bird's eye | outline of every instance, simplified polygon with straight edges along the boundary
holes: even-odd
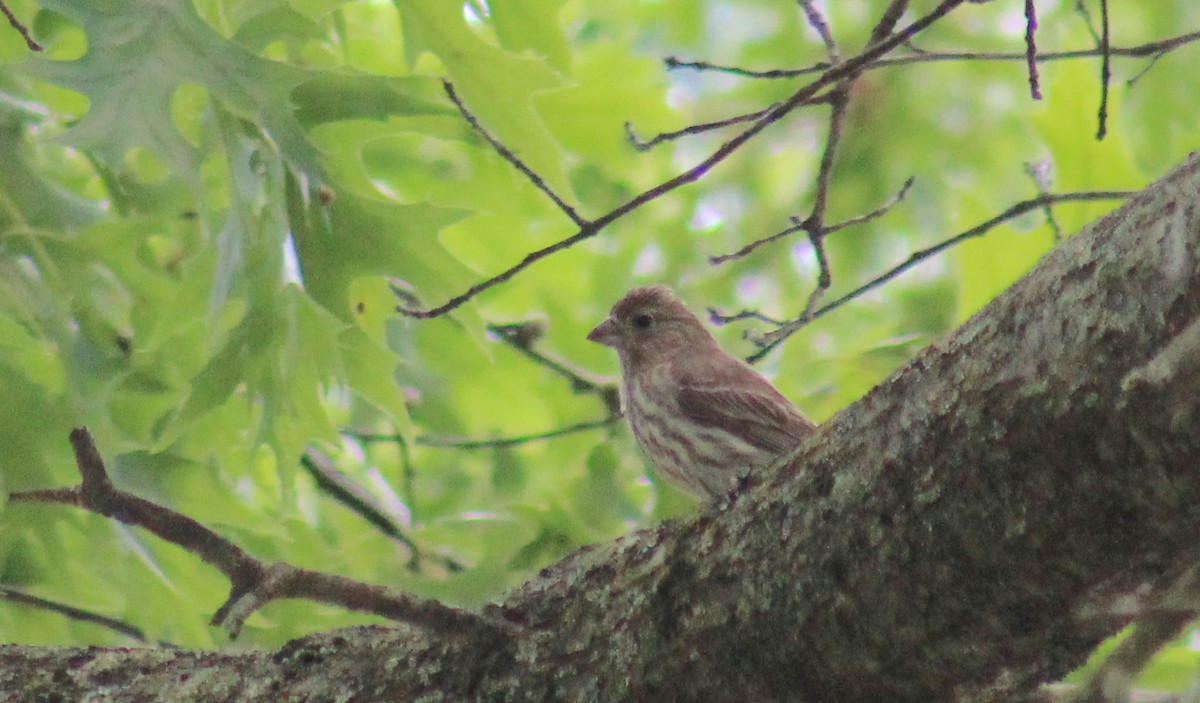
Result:
[[[653,319],[651,315],[644,313],[638,315],[633,318],[633,324],[636,328],[644,330],[650,328],[653,322]]]

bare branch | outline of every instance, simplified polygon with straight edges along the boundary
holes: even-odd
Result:
[[[869,222],[886,214],[905,199],[908,192],[915,183],[915,177],[909,177],[894,196],[878,207],[867,213],[853,217],[836,224],[827,226],[824,231],[826,235],[833,233],[837,231]]]
[[[823,294],[831,285],[831,274],[824,248],[824,238],[826,234],[824,223],[824,217],[828,199],[828,190],[837,148],[840,142],[843,124],[853,79],[849,79],[837,87],[834,92],[835,97],[830,117],[830,126],[818,175],[815,201],[810,216],[801,224],[808,233],[819,267],[818,281],[809,297],[802,318],[808,318]]]
[[[798,90],[743,131],[725,142],[697,165],[645,191],[602,216],[584,225],[573,235],[551,245],[527,254],[519,263],[500,273],[471,286],[464,292],[435,307],[424,309],[398,307],[397,311],[406,316],[424,319],[445,315],[485,291],[508,280],[531,265],[552,254],[572,246],[595,235],[609,224],[650,202],[686,184],[696,181],[767,127],[777,122],[799,106],[819,94],[821,90],[858,74],[881,57],[912,38],[962,4],[966,0],[942,0],[935,8],[897,33],[869,47],[839,66],[832,68]]]
[[[837,149],[840,144],[852,80],[848,79],[832,91],[831,111],[828,132],[816,181],[816,189],[813,207],[808,218],[804,221],[805,229],[819,237],[824,235],[824,217],[828,200],[829,185],[836,158]]]
[[[817,284],[809,296],[805,308],[800,317],[802,319],[811,319],[814,310],[821,297],[830,287],[832,283],[831,272],[824,246],[824,234],[810,232],[809,237],[818,265],[819,274]]]
[[[20,590],[5,586],[0,586],[0,598],[10,601],[58,613],[74,621],[91,623],[110,629],[138,642],[147,642],[147,638],[141,629],[120,620],[32,595]]]
[[[864,68],[865,72],[913,64],[943,62],[974,61],[1028,61],[1026,52],[972,52],[926,51],[917,49],[910,43],[905,42],[914,53],[909,55],[884,58],[874,62]],[[759,71],[698,61],[691,62],[669,57],[663,63],[670,69],[687,69],[719,72],[746,78],[776,80],[819,74],[831,68],[826,62],[819,62],[801,69],[776,69]],[[1134,58],[1150,57],[1155,60],[1181,47],[1200,40],[1200,31],[1191,32],[1166,39],[1130,47],[1110,47],[1108,54],[1113,57]],[[1102,57],[1100,49],[1091,49],[1036,53],[1036,63]]]
[[[28,48],[33,51],[40,52],[44,50],[43,46],[33,39],[28,29],[14,14],[4,1],[0,0],[0,10],[6,18],[11,26],[19,33],[24,40]]]
[[[1035,163],[1024,163],[1024,170],[1033,182],[1035,189],[1039,196],[1049,194],[1052,184],[1052,180],[1050,176],[1051,166],[1046,160]],[[1043,208],[1043,213],[1046,217],[1047,223],[1052,229],[1053,238],[1056,243],[1063,239],[1063,231],[1054,213],[1052,205],[1048,203]]]
[[[826,47],[826,52],[829,58],[831,67],[840,63],[840,52],[836,42],[833,37],[827,21],[814,4],[812,0],[798,0],[809,24],[817,33]]]
[[[793,225],[761,239],[752,242],[731,253],[709,257],[709,264],[714,265],[719,265],[731,260],[741,258],[751,253],[760,247],[778,240],[791,234],[804,230],[804,223],[796,218],[792,218]]]
[[[1096,31],[1091,14],[1084,0],[1076,0],[1075,7],[1076,13],[1080,15],[1094,43],[1098,46],[1101,41],[1099,33]]]
[[[1038,53],[1035,36],[1038,25],[1036,10],[1033,0],[1025,0],[1026,31],[1025,35],[1026,51],[1025,55],[1031,98],[1035,100],[1042,100],[1042,95],[1040,89],[1038,66]]]
[[[670,56],[663,59],[664,67],[669,70],[684,69],[699,71],[710,71],[728,74],[746,78],[776,80],[817,74],[830,69],[830,64],[826,62],[819,62],[803,69],[776,69],[757,71],[738,67],[715,64],[707,61],[686,61]]]
[[[905,199],[908,191],[915,182],[915,178],[910,177],[902,186],[898,193],[882,205],[867,213],[853,217],[839,223],[825,227],[824,232],[827,235],[837,231],[869,222],[885,214]],[[804,230],[803,223],[796,218],[792,218],[792,226],[759,240],[750,243],[730,254],[714,256],[709,258],[710,264],[717,265],[733,259],[743,257],[760,247],[796,232]]]
[[[603,419],[582,422],[542,432],[523,435],[482,439],[431,435],[424,435],[417,438],[416,443],[422,446],[434,448],[472,450],[511,447],[536,442],[588,431],[609,428],[620,420],[621,414],[614,414]],[[341,433],[347,436],[365,442],[383,442],[398,441],[399,435],[348,430]]]
[[[808,320],[797,318],[786,323],[779,328],[762,336],[757,342],[760,346],[759,350],[747,357],[747,361],[752,363],[761,359],[788,337],[814,320],[882,285],[926,260],[969,239],[981,236],[1002,223],[1049,204],[1126,199],[1135,191],[1089,191],[1083,192],[1043,195],[1016,203],[993,218],[930,247],[913,253],[905,261],[834,301],[814,311]]]
[[[724,313],[719,308],[709,307],[708,312],[710,321],[715,325],[722,325],[737,321],[746,320],[752,320],[762,322],[774,326],[779,326],[785,323],[785,321],[770,317],[757,310],[751,310],[745,309],[736,313]]]
[[[613,379],[597,376],[562,359],[535,348],[535,343],[540,336],[540,331],[530,332],[531,323],[527,321],[514,324],[488,324],[488,331],[533,362],[548,369],[570,382],[572,390],[576,393],[592,393],[600,396],[611,414],[620,414],[617,384]]]
[[[249,615],[272,600],[290,598],[316,600],[409,623],[449,635],[506,627],[501,623],[430,600],[423,600],[398,590],[359,582],[345,577],[303,569],[281,562],[267,564],[252,557],[228,540],[191,518],[133,495],[114,489],[90,434],[84,427],[71,432],[71,441],[83,482],[77,487],[66,489],[46,489],[9,494],[12,502],[55,502],[83,508],[130,525],[143,528],[164,540],[180,546],[221,571],[231,582],[230,596],[212,617],[211,625],[224,627],[231,638],[235,638]]]
[[[414,540],[406,534],[401,525],[386,512],[371,495],[337,468],[329,456],[310,447],[301,458],[301,465],[313,478],[320,489],[377,528],[380,532],[404,545],[409,552],[410,558],[407,567],[414,573],[420,572],[423,559],[430,558],[436,561],[439,566],[451,572],[462,572],[465,567],[462,562],[445,555],[424,556]],[[403,439],[398,435],[393,435],[394,439],[402,443]]]
[[[536,187],[549,197],[556,206],[571,219],[576,226],[583,227],[587,225],[587,220],[580,216],[574,208],[568,204],[535,172],[485,128],[463,103],[452,83],[443,79],[443,84],[446,94],[472,128],[489,143],[498,154],[516,168]]]
[[[615,380],[597,376],[566,361],[536,348],[536,343],[544,335],[544,325],[537,319],[508,324],[489,324],[487,328],[489,332],[534,363],[547,369],[567,380],[574,392],[598,395],[608,411],[608,416],[604,419],[581,422],[541,432],[507,437],[473,438],[427,435],[417,436],[414,441],[417,445],[433,448],[469,450],[517,446],[610,427],[621,418],[619,388]],[[406,447],[404,438],[399,434],[354,430],[346,430],[342,434],[364,442],[397,442]]]
[[[1101,37],[1099,49],[1101,53],[1101,92],[1100,105],[1098,109],[1098,127],[1096,137],[1097,141],[1103,140],[1107,131],[1108,99],[1111,80],[1110,27],[1108,4],[1107,0],[1100,0],[1101,14]]]
[[[1126,81],[1126,87],[1133,87],[1142,77],[1148,73],[1157,65],[1158,61],[1168,54],[1164,52],[1153,56],[1143,68]]]
[[[682,137],[695,135],[718,129],[759,119],[773,109],[778,104],[774,104],[760,111],[715,121],[696,124],[676,131],[660,133],[648,140],[641,140],[637,135],[631,123],[626,122],[625,127],[628,141],[639,151],[647,151],[660,144],[678,139]],[[826,101],[824,96],[819,96],[806,104],[820,104]]]
[[[892,0],[881,16],[873,29],[869,43],[872,44],[879,42],[892,33],[903,14],[908,8],[909,4],[909,0]]]
[[[610,428],[620,420],[620,413],[599,420],[587,421],[543,432],[509,437],[489,439],[475,439],[427,436],[420,439],[423,446],[458,449],[474,449],[508,447],[546,440],[583,432]]]

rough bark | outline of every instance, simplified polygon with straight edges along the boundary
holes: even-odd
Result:
[[[184,700],[233,701],[399,700],[742,701],[1012,700],[1079,665],[1096,644],[1153,603],[1200,554],[1194,536],[1200,527],[1200,438],[1196,432],[1200,393],[1200,158],[1193,155],[1179,169],[1051,252],[1037,268],[946,339],[932,346],[857,403],[830,420],[783,469],[762,476],[739,497],[698,515],[579,552],[541,573],[467,628],[448,635],[404,627],[370,627],[312,635],[275,652],[232,654],[141,649],[0,648],[0,689],[14,700]]]

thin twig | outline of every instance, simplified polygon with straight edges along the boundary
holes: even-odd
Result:
[[[805,314],[811,311],[823,293],[831,284],[831,275],[823,244],[827,232],[824,221],[830,183],[853,85],[858,74],[849,74],[828,92],[831,107],[828,132],[816,180],[814,200],[809,216],[803,220],[793,216],[793,226],[784,232],[806,231],[817,258],[819,269],[818,283],[809,297]],[[808,21],[821,38],[825,46],[830,65],[836,68],[842,64],[841,53],[826,20],[811,0],[799,0]],[[906,5],[906,0],[895,0],[873,33],[873,43],[889,33]],[[716,264],[729,258],[714,257],[709,261]],[[742,248],[750,252],[764,241]],[[774,241],[783,235],[778,234],[768,238]]]
[[[914,54],[881,59],[864,68],[863,73],[911,64],[965,61],[1028,61],[1028,55],[1024,52],[946,52],[914,50]],[[685,61],[669,56],[663,63],[670,69],[687,69],[720,72],[747,78],[775,80],[819,74],[830,69],[828,63],[820,62],[799,69],[777,69],[758,71],[738,67],[726,66],[703,61]],[[1200,30],[1132,47],[1110,47],[1109,56],[1131,58],[1159,57],[1181,47],[1200,40]],[[1038,64],[1054,61],[1093,58],[1102,55],[1098,48],[1037,53],[1036,60]]]
[[[486,439],[477,439],[429,436],[424,437],[420,440],[424,446],[467,450],[476,449],[509,447],[561,437],[577,433],[609,428],[618,422],[621,417],[618,413],[600,420],[586,421],[543,432],[509,437]]]
[[[777,327],[785,324],[785,321],[770,317],[759,311],[745,309],[737,313],[729,314],[721,312],[718,308],[709,307],[708,310],[710,321],[715,325],[722,325],[737,321],[746,320],[752,320],[762,322]]]
[[[509,325],[499,324],[489,324],[487,330],[512,348],[537,364],[546,368],[570,382],[572,390],[576,393],[594,393],[602,397],[611,412],[619,412],[619,401],[615,406],[613,403],[617,390],[615,382],[610,379],[595,375],[564,360],[537,349],[534,344],[541,333],[530,333],[530,322],[523,322]]]
[[[763,246],[795,233],[804,230],[804,224],[796,218],[792,218],[793,225],[768,236],[749,243],[732,253],[712,256],[708,260],[711,265],[719,265],[731,260],[742,258]]]
[[[1043,195],[1014,204],[993,218],[930,247],[914,252],[903,262],[852,291],[814,311],[809,319],[804,321],[797,318],[786,323],[779,328],[762,336],[756,342],[761,348],[746,358],[750,364],[761,359],[791,335],[813,321],[874,289],[879,287],[926,260],[969,239],[981,236],[1004,222],[1049,204],[1124,199],[1134,195],[1136,191],[1089,191],[1083,192]]]
[[[836,150],[839,144],[846,109],[852,84],[850,80],[839,85],[835,92],[836,98],[831,113],[829,130],[817,181],[817,190],[814,205],[810,216],[801,224],[808,234],[819,268],[818,280],[808,298],[802,317],[808,318],[822,296],[832,284],[831,274],[824,247],[825,230],[824,219],[828,196],[828,190],[834,164]]]
[[[1146,65],[1125,82],[1127,87],[1132,87],[1144,76],[1152,69],[1156,66],[1160,59],[1168,55],[1166,52],[1153,55]]]
[[[757,71],[738,67],[716,64],[706,61],[686,61],[673,56],[669,56],[663,59],[664,67],[668,70],[684,69],[702,72],[709,71],[728,74],[746,78],[774,80],[798,77],[817,74],[828,70],[832,67],[826,62],[818,62],[802,69],[773,69]]]
[[[1024,168],[1025,172],[1033,182],[1038,195],[1048,195],[1052,186],[1052,180],[1050,176],[1051,166],[1046,160],[1035,163],[1025,163]],[[1048,203],[1043,206],[1043,212],[1052,231],[1053,238],[1056,243],[1063,239],[1063,230],[1056,217],[1052,205]]]
[[[518,156],[505,146],[485,128],[461,100],[453,84],[447,80],[443,80],[443,86],[447,95],[469,125],[489,143],[498,154],[516,168],[536,187],[551,199],[553,203],[579,227],[585,227],[588,223],[573,207],[568,204],[535,172],[522,161]]]
[[[9,23],[22,37],[30,50],[40,52],[44,50],[43,46],[33,39],[28,29],[14,14],[4,1],[0,0],[0,10],[7,19]]]
[[[72,620],[96,624],[119,633],[138,642],[146,642],[147,638],[141,629],[120,620],[32,595],[10,587],[0,586],[0,598],[58,613]]]
[[[1075,9],[1076,13],[1080,15],[1084,23],[1086,28],[1091,36],[1094,44],[1100,45],[1100,37],[1095,28],[1092,16],[1084,0],[1076,0]]]
[[[633,147],[639,151],[647,151],[660,144],[676,140],[686,136],[692,136],[714,130],[759,119],[775,108],[777,103],[753,113],[746,114],[711,122],[695,124],[679,130],[661,133],[648,140],[641,140],[637,135],[631,122],[626,122],[625,127],[627,139]],[[823,94],[805,102],[806,106],[825,104],[829,102],[828,94]]]
[[[893,32],[903,14],[908,8],[909,4],[909,0],[893,0],[881,15],[872,31],[869,43],[874,44],[882,40]]]
[[[1099,49],[1101,53],[1101,97],[1098,112],[1098,127],[1096,137],[1096,141],[1102,141],[1106,135],[1107,129],[1108,106],[1109,92],[1111,80],[1110,51],[1110,26],[1108,0],[1100,0],[1101,16],[1101,39]]]
[[[586,421],[542,432],[523,435],[482,439],[432,435],[424,435],[416,438],[416,444],[432,448],[469,450],[510,447],[552,439],[577,433],[607,428],[619,421],[621,415],[615,414],[600,420]],[[341,432],[346,436],[367,443],[396,441],[398,436],[394,434],[348,430]]]
[[[810,232],[809,237],[818,265],[818,280],[809,296],[800,318],[806,320],[811,319],[814,310],[820,299],[832,284],[832,276],[824,246],[824,233]]]
[[[709,257],[709,264],[717,265],[744,256],[770,241],[774,241],[794,232],[809,232],[809,238],[817,247],[821,247],[821,240],[824,235],[824,213],[829,196],[829,180],[832,176],[836,152],[841,141],[841,132],[845,119],[847,105],[850,101],[850,92],[857,74],[851,74],[828,92],[830,109],[829,116],[829,132],[821,157],[821,167],[817,169],[816,187],[811,210],[805,220],[793,217],[791,227],[745,246],[736,252],[723,256]],[[828,24],[811,0],[799,0],[809,23],[821,37],[829,57],[829,66],[841,66],[841,55],[838,44],[830,33]]]
[[[824,231],[826,235],[851,227],[867,223],[884,215],[906,198],[908,192],[915,183],[915,177],[909,177],[896,194],[884,203],[870,212],[850,218],[839,223],[827,226]]]
[[[415,524],[420,524],[421,515],[418,511],[418,504],[415,483],[416,473],[414,467],[408,442],[402,435],[398,435],[396,443],[399,454],[401,467],[403,498],[408,506],[410,518]]]
[[[814,4],[812,0],[798,0],[810,26],[815,30],[825,46],[827,54],[830,60],[830,65],[834,66],[840,63],[840,53],[827,21]]]
[[[516,446],[609,427],[617,422],[621,416],[619,389],[614,381],[594,375],[567,362],[537,349],[536,343],[544,333],[544,325],[538,320],[528,320],[509,324],[490,324],[486,327],[490,333],[530,360],[567,380],[575,393],[591,393],[599,396],[608,411],[608,416],[600,420],[587,421],[541,432],[508,437],[470,438],[433,435],[419,435],[413,440],[417,445],[433,448],[469,450]],[[347,430],[341,434],[363,442],[396,442],[406,447],[405,439],[400,434]]]
[[[818,237],[823,236],[824,218],[827,205],[829,185],[836,159],[837,150],[840,144],[844,121],[851,89],[858,74],[852,73],[838,83],[834,89],[830,91],[831,107],[828,132],[816,181],[816,189],[813,206],[809,216],[805,222],[808,231]],[[841,65],[840,51],[831,35],[823,17],[808,0],[802,0],[810,23],[817,27],[826,45],[830,62],[835,67]]]
[[[906,198],[907,193],[915,182],[915,178],[909,177],[896,194],[882,205],[867,213],[853,217],[833,225],[826,226],[823,232],[827,235],[851,227],[863,224],[882,216]],[[738,250],[729,254],[709,257],[709,264],[717,265],[733,259],[744,257],[758,248],[796,232],[805,230],[802,222],[793,217],[793,225],[762,239],[749,243]]]
[[[456,573],[464,571],[466,567],[461,561],[444,554],[425,554],[405,532],[400,524],[365,490],[336,467],[330,457],[310,447],[301,458],[301,465],[311,475],[322,490],[353,512],[359,515],[386,535],[404,545],[411,554],[406,568],[415,573],[420,573],[424,560],[431,560],[448,572]],[[398,434],[393,436],[400,446],[405,446],[402,436]]]
[[[1036,10],[1033,0],[1025,0],[1026,31],[1025,35],[1026,51],[1026,64],[1032,100],[1042,100],[1042,95],[1040,89],[1038,66],[1038,53],[1035,36],[1038,25]]]
[[[404,545],[410,553],[408,568],[414,572],[418,572],[420,568],[420,552],[414,541],[407,535],[396,521],[383,510],[369,494],[338,469],[327,455],[310,447],[301,458],[301,466],[312,476],[318,487],[337,501],[359,515],[386,535]]]
[[[804,230],[809,224],[816,228],[809,232],[817,232],[817,238],[823,236],[822,227],[829,179],[832,171],[833,158],[841,133],[841,129],[853,77],[849,77],[821,97],[832,106],[829,134],[817,179],[815,202],[809,218],[802,223],[794,217],[792,227],[746,246],[734,254],[709,257],[710,264],[715,265],[743,256],[768,241],[774,241],[793,232]],[[840,51],[826,20],[811,0],[799,0],[808,22],[822,39],[829,59],[829,66],[836,67],[841,63]],[[896,0],[902,5],[904,0]]]
[[[892,36],[867,48],[841,65],[831,69],[796,91],[792,95],[746,129],[725,142],[697,165],[643,192],[599,218],[581,226],[576,233],[551,245],[529,253],[520,262],[500,273],[473,285],[440,305],[426,309],[398,307],[397,311],[403,315],[420,319],[439,317],[457,308],[481,293],[506,281],[538,261],[594,236],[612,222],[686,184],[696,181],[762,131],[820,92],[824,88],[863,71],[865,67],[918,34],[962,4],[966,0],[943,0],[934,9]]]

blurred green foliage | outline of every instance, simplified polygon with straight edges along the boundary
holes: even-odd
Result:
[[[428,437],[507,438],[606,417],[604,404],[487,334],[486,323],[538,319],[547,325],[538,348],[599,374],[616,373],[616,358],[584,337],[628,287],[641,282],[670,282],[696,310],[753,308],[780,318],[800,313],[816,281],[812,247],[793,237],[716,268],[707,260],[780,230],[811,208],[829,109],[802,110],[765,132],[701,179],[633,212],[583,244],[552,256],[441,319],[421,321],[396,316],[397,288],[432,306],[573,232],[572,223],[468,126],[441,89],[446,78],[481,122],[586,217],[600,215],[699,161],[738,126],[636,151],[625,137],[626,122],[642,137],[761,109],[791,93],[803,79],[759,80],[662,66],[668,56],[759,70],[809,66],[827,58],[795,3],[607,0],[394,0],[135,0],[16,0],[10,4],[48,50],[32,56],[16,32],[0,31],[0,483],[6,492],[76,483],[67,435],[73,425],[91,428],[118,486],[197,518],[264,559],[323,569],[467,606],[487,601],[573,549],[693,509],[651,476],[623,426],[508,447],[469,449],[428,446]],[[1048,162],[1054,191],[1140,188],[1200,142],[1193,46],[1166,55],[1142,76],[1149,59],[1115,59],[1108,140],[1095,142],[1099,66],[1095,59],[1042,64],[1043,102],[1031,101],[1022,61],[912,63],[869,72],[857,81],[829,194],[830,222],[868,213],[916,177],[908,197],[881,219],[830,236],[831,301],[909,256],[1038,193],[1022,164]],[[1054,244],[1045,216],[1031,213],[933,260],[806,327],[761,366],[790,398],[819,421],[845,406],[1009,285]],[[204,624],[226,593],[220,577],[196,558],[138,531],[64,507],[21,504],[0,512],[0,583],[128,621],[152,638],[187,646],[221,646],[224,636]],[[408,551],[318,490],[297,461],[308,446],[319,447],[393,513],[425,553],[450,556],[466,568],[449,572],[432,559],[410,572]],[[916,40],[923,49],[1022,52],[1020,3],[964,5]],[[14,604],[0,607],[3,640],[42,644],[123,643],[118,634]],[[273,604],[249,620],[240,643],[264,646],[365,618],[310,604]],[[1132,3],[1114,4],[1114,42],[1127,47],[1200,27],[1200,6],[1173,0],[1145,13]],[[1091,47],[1087,25],[1070,3],[1042,3],[1041,50]],[[829,21],[847,56],[859,49],[884,2],[826,2]],[[1114,205],[1102,202],[1055,209],[1067,234]],[[739,323],[716,332],[733,353],[753,352]],[[405,443],[357,441],[348,430],[395,434]]]

